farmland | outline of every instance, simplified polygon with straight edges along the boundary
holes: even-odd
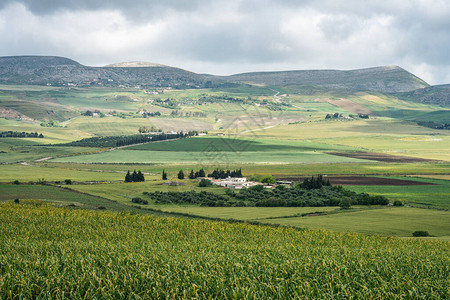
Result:
[[[450,237],[450,155],[450,134],[448,130],[419,126],[419,122],[447,122],[449,109],[434,105],[405,101],[394,95],[373,91],[335,90],[320,86],[259,86],[246,84],[190,89],[88,86],[57,87],[0,85],[0,131],[42,133],[44,138],[0,138],[0,250],[1,272],[0,297],[34,297],[115,298],[119,297],[166,298],[342,298],[448,297],[448,241]],[[242,171],[245,177],[272,175],[278,179],[298,181],[322,174],[334,185],[344,185],[342,195],[329,187],[311,191],[289,190],[279,195],[265,190],[237,199],[230,190],[216,186],[200,187],[196,179],[177,179],[180,169],[185,176],[204,167],[207,174],[218,168]],[[130,138],[137,135],[146,139],[157,132],[187,132],[193,130],[200,136],[117,147],[100,141]],[[125,173],[141,170],[146,181],[125,183]],[[378,197],[391,205],[359,205],[358,199],[370,199]],[[428,231],[428,239],[412,239],[414,231]],[[90,144],[74,143],[86,138],[100,142]],[[263,80],[279,82],[278,75]],[[285,207],[259,207],[276,203]],[[168,174],[168,180],[162,180],[162,171]],[[189,202],[191,196],[204,200]]]
[[[191,297],[250,298],[293,297],[322,298],[355,296],[362,298],[414,297],[443,298],[448,297],[448,242],[401,239],[322,231],[301,231],[285,228],[260,227],[251,225],[125,214],[56,208],[48,205],[3,203],[0,210],[1,228],[0,242],[2,266],[1,264],[0,294],[2,298],[17,295],[28,297],[73,297],[82,298],[126,296],[130,297],[171,298]]]

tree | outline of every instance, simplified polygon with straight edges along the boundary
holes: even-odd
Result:
[[[167,173],[165,173],[164,169],[162,172],[162,180],[167,180]]]
[[[271,184],[275,184],[276,182],[275,178],[271,175],[265,175],[267,176],[263,176],[261,180],[261,183]]]
[[[139,170],[137,174],[137,181],[142,182],[146,181],[145,180],[143,173]]]
[[[349,198],[348,197],[344,197],[340,202],[339,206],[343,209],[349,209],[351,206],[351,202]]]
[[[199,172],[198,176],[199,175],[198,177],[205,177],[206,175],[204,169],[202,168]]]
[[[125,182],[132,182],[132,178],[130,172],[131,171],[128,171],[125,177]]]
[[[212,182],[210,180],[206,179],[201,179],[201,181],[199,183],[199,187],[207,187],[212,186]]]
[[[178,179],[183,180],[185,178],[183,170],[180,170],[178,174]]]
[[[189,175],[189,179],[195,179],[195,175],[193,170],[192,169]]]
[[[136,170],[134,170],[131,176],[132,182],[137,182],[138,180],[138,176]]]

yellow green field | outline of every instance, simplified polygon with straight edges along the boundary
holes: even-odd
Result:
[[[105,298],[135,297],[141,298],[341,298],[351,296],[361,298],[394,298],[400,295],[413,298],[447,298],[448,291],[449,242],[391,238],[344,233],[264,227],[240,224],[138,215],[57,208],[40,203],[18,204],[11,203],[0,204],[0,254],[1,261],[0,296],[4,298],[20,296],[30,298],[38,297]]]

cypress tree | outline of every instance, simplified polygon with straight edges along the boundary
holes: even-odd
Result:
[[[197,177],[205,177],[206,175],[204,169],[202,168],[199,172],[199,176]]]
[[[145,180],[143,173],[139,170],[137,174],[137,178],[138,180],[136,181],[142,182],[146,181]]]
[[[132,180],[131,176],[130,171],[128,171],[125,177],[125,182],[131,182]]]
[[[189,175],[189,179],[195,179],[195,175],[193,170],[192,169]]]
[[[138,180],[138,175],[136,171],[137,170],[134,170],[131,176],[131,180],[134,182],[137,182]]]
[[[164,170],[163,169],[162,176],[162,180],[167,180],[167,172],[166,174]]]
[[[184,174],[183,170],[180,170],[178,174],[178,179],[183,180],[184,178]]]

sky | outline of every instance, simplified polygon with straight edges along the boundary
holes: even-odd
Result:
[[[110,0],[0,0],[0,56],[27,55],[53,55],[67,57],[89,66],[101,66],[113,63],[131,61],[144,61],[169,65],[200,73],[227,75],[244,72],[315,69],[353,69],[389,65],[397,65],[413,73],[431,84],[450,83],[450,1],[446,0],[279,0]]]

